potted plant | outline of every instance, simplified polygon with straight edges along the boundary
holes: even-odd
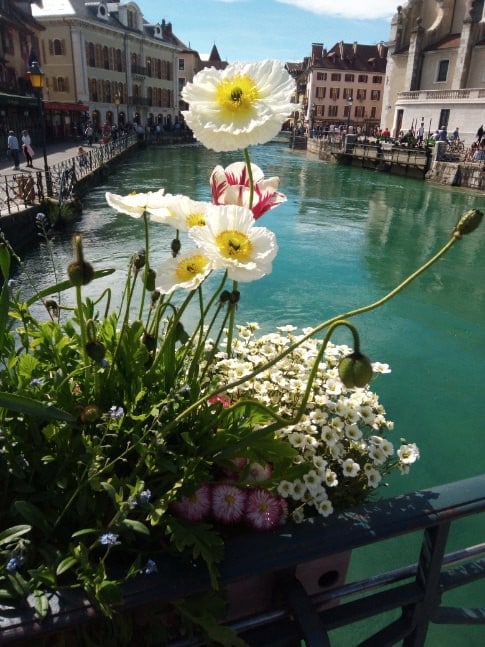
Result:
[[[0,243],[0,269],[4,280],[0,298],[0,406],[2,442],[1,467],[0,587],[5,608],[31,608],[40,620],[50,613],[50,594],[57,590],[81,589],[109,620],[123,604],[123,586],[134,578],[156,576],[160,554],[206,566],[215,592],[226,539],[236,532],[264,532],[285,523],[296,524],[313,515],[330,516],[334,510],[346,509],[374,495],[382,479],[394,470],[406,474],[420,453],[415,443],[391,440],[392,425],[369,382],[389,370],[385,364],[370,361],[362,352],[358,331],[350,319],[384,304],[478,224],[483,214],[473,210],[463,215],[445,246],[431,260],[381,300],[299,332],[286,321],[274,333],[258,336],[258,323],[236,325],[240,282],[251,282],[269,273],[278,248],[275,237],[258,219],[286,198],[278,189],[278,178],[268,178],[250,159],[248,146],[271,140],[292,110],[294,83],[280,64],[269,60],[259,64],[233,65],[222,71],[204,70],[182,92],[190,107],[184,117],[199,141],[216,151],[243,150],[244,159],[224,168],[217,166],[211,175],[212,203],[204,203],[160,190],[144,194],[106,195],[108,204],[121,213],[144,220],[145,247],[131,256],[120,304],[113,308],[110,288],[94,299],[84,296],[84,286],[114,270],[92,268],[79,235],[74,237],[74,257],[67,270],[67,279],[26,299],[8,288],[12,253],[7,241]],[[151,265],[148,219],[173,225],[169,256],[157,272]],[[212,599],[205,598],[209,610],[202,627],[212,640],[239,644],[218,626]],[[184,313],[195,302],[200,317],[191,331],[184,327]],[[330,342],[336,327],[349,330],[349,347]],[[73,289],[75,308],[66,310],[54,297]],[[40,299],[46,308],[46,319],[36,318],[29,308]],[[181,600],[176,607],[188,625],[196,621]],[[176,632],[183,626],[167,612],[167,625]]]

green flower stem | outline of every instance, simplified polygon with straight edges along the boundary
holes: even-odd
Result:
[[[115,349],[113,353],[108,373],[107,379],[110,379],[115,366],[118,353],[121,346],[121,342],[129,323],[130,308],[135,288],[138,271],[134,272],[133,280],[131,282],[131,269],[126,281],[124,293],[127,295],[127,300],[125,308],[125,312],[123,321]]]
[[[210,398],[234,388],[251,379],[260,373],[270,368],[296,349],[303,343],[325,328],[329,327],[344,319],[348,319],[352,317],[372,311],[383,305],[395,296],[406,287],[415,280],[441,258],[461,238],[452,234],[451,238],[435,255],[392,290],[380,299],[372,303],[347,312],[331,318],[323,322],[317,326],[295,343],[289,346],[276,357],[243,377],[229,384],[220,387],[206,394],[168,423],[165,429],[168,431]]]
[[[149,261],[149,240],[148,219],[148,215],[146,211],[143,214],[144,229],[145,241],[145,260],[146,258],[144,269],[144,283],[142,291],[142,295],[140,300],[139,319],[142,320],[143,312],[145,304],[145,298],[147,290],[145,286],[148,278],[148,273],[150,268]]]
[[[235,320],[235,315],[237,304],[229,302],[228,304],[229,314],[229,321],[227,339],[227,353],[228,357],[232,357],[232,345],[234,332]],[[234,295],[237,291],[238,287],[237,281],[233,281],[233,288],[232,292]]]
[[[80,329],[82,352],[83,361],[84,365],[91,363],[87,356],[86,347],[87,342],[86,325],[83,307],[81,286],[75,286],[76,298],[77,310],[78,322]]]
[[[254,193],[254,181],[252,171],[251,162],[248,149],[246,147],[244,150],[244,156],[247,169],[250,186],[249,207],[251,209],[253,205]]]

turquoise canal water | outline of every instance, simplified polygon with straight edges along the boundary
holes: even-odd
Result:
[[[270,144],[253,149],[252,158],[268,176],[278,175],[288,201],[258,221],[276,232],[279,248],[272,274],[253,284],[240,284],[239,322],[258,320],[265,330],[286,322],[305,327],[381,298],[444,245],[458,217],[469,208],[485,208],[485,195],[429,185],[421,181],[323,163],[299,151],[292,151],[279,144]],[[379,377],[374,386],[395,425],[394,440],[403,437],[420,445],[421,459],[407,477],[395,477],[384,492],[386,496],[454,481],[482,473],[485,467],[485,325],[485,223],[480,229],[460,242],[428,272],[382,308],[356,319],[362,337],[363,351],[375,360],[389,363],[393,373]],[[105,284],[122,286],[129,256],[143,246],[143,224],[106,207],[104,192],[152,191],[164,187],[167,192],[188,194],[195,199],[210,199],[208,180],[213,166],[240,160],[236,154],[216,154],[197,147],[147,149],[122,163],[104,185],[96,187],[83,201],[83,217],[68,230],[54,233],[54,262],[60,273],[71,259],[71,236],[74,231],[83,233],[87,258],[98,268],[113,266],[118,270]],[[414,562],[416,543],[410,536],[404,541],[375,546],[352,558],[351,577],[362,577],[383,566],[392,567]],[[430,630],[427,645],[485,645],[485,629],[440,627]],[[25,267],[43,287],[54,280],[48,249],[44,244],[24,257]],[[483,540],[485,522],[477,519],[461,523],[451,536],[450,548]],[[159,224],[151,224],[152,259],[161,260],[167,256],[173,231]],[[470,588],[444,599],[447,604],[485,605],[483,587]],[[336,645],[352,645],[348,632],[336,637]],[[100,291],[100,285],[89,286],[94,294]]]

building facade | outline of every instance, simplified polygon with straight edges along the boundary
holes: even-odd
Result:
[[[392,20],[389,47],[384,97],[384,107],[381,124],[383,128],[388,127],[393,135],[424,125],[425,131],[432,133],[444,125],[450,132],[458,127],[462,138],[468,143],[472,142],[479,127],[485,122],[485,0],[409,0],[405,6],[399,7]]]
[[[1,140],[0,149],[5,149],[8,130],[13,129],[17,135],[24,129],[32,130],[38,121],[38,103],[36,98],[32,96],[30,85],[26,79],[26,74],[30,63],[29,58],[32,47],[35,42],[37,33],[41,32],[43,28],[32,16],[30,2],[14,0],[0,0],[0,136]]]
[[[304,60],[307,81],[304,108],[306,115],[305,121],[309,130],[326,128],[332,125],[344,129],[350,128],[364,132],[370,132],[380,123],[382,107],[387,55],[387,47],[382,43],[375,45],[365,45],[357,43],[345,43],[341,41],[327,51],[321,43],[313,43],[311,56]]]
[[[164,129],[171,129],[180,120],[178,84],[179,56],[182,51],[189,49],[172,31],[172,25],[164,20],[155,24],[147,23],[136,2],[86,2],[82,0],[42,0],[42,7],[33,6],[33,14],[45,29],[39,34],[36,54],[45,74],[44,103],[49,134],[54,138],[65,138],[79,130],[83,122],[91,121],[97,132],[116,124],[138,124],[149,128],[159,123]]]

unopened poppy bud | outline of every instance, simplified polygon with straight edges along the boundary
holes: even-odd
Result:
[[[156,344],[157,342],[156,337],[146,332],[145,332],[142,337],[142,341],[143,345],[147,348],[148,351],[154,351],[156,348]]]
[[[55,300],[51,299],[44,300],[44,304],[48,312],[50,312],[56,318],[59,314],[59,308],[58,304]]]
[[[188,334],[185,330],[183,325],[180,321],[176,323],[175,334],[176,341],[181,342],[179,343],[184,344],[189,340],[189,336]]]
[[[80,414],[80,418],[81,422],[86,424],[93,423],[99,420],[102,414],[101,410],[98,406],[93,404],[94,405],[88,405],[83,408]]]
[[[181,244],[180,239],[176,238],[172,240],[171,246],[172,256],[175,258],[178,254],[181,248]]]
[[[237,290],[233,290],[231,294],[230,295],[230,302],[231,304],[235,304],[239,302],[240,296],[240,292]]]
[[[453,231],[453,235],[460,236],[468,234],[474,231],[480,224],[482,220],[484,213],[476,209],[470,209],[463,214],[458,221]]]
[[[227,290],[225,290],[221,292],[220,297],[220,303],[225,303],[229,301],[231,297],[231,295],[229,291]]]
[[[138,270],[142,269],[145,265],[146,259],[146,253],[144,249],[140,249],[132,258],[133,266]]]
[[[151,302],[152,308],[157,303],[160,298],[161,295],[159,291],[158,290],[154,290],[151,295]]]
[[[341,359],[338,368],[339,376],[344,385],[348,388],[360,387],[365,387],[371,380],[373,376],[373,371],[371,362],[369,358],[359,352],[355,352]]]
[[[73,261],[68,265],[67,272],[70,281],[73,286],[78,286],[86,285],[90,283],[94,277],[94,270],[91,264],[85,261]]]
[[[96,341],[89,341],[85,347],[87,356],[99,363],[105,356],[105,349],[104,345],[100,342]]]
[[[149,291],[153,291],[155,289],[156,271],[150,268],[146,271],[144,278],[144,285],[145,289]]]

